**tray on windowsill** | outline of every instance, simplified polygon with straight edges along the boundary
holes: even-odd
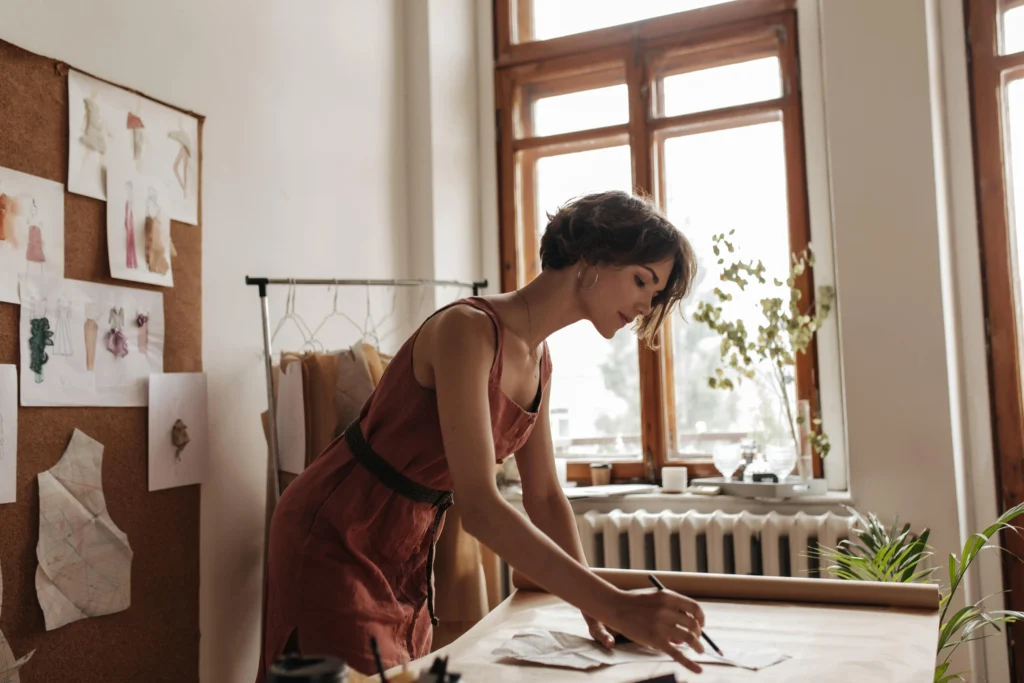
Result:
[[[825,479],[814,479],[807,481],[792,476],[779,483],[769,481],[761,482],[725,481],[723,477],[700,478],[692,480],[690,484],[694,486],[704,485],[719,486],[722,494],[746,498],[771,499],[785,499],[802,496],[827,494],[827,485]]]

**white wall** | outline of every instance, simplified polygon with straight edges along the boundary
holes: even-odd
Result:
[[[202,681],[251,682],[258,657],[260,586],[266,448],[258,417],[266,405],[261,360],[261,329],[256,291],[243,285],[244,275],[350,277],[390,277],[406,275],[405,155],[403,126],[401,1],[305,0],[300,7],[274,1],[184,0],[177,2],[6,0],[0,4],[0,38],[207,116],[203,153],[203,354],[209,379],[212,465],[202,496],[200,623]],[[326,312],[324,298],[299,293],[299,307],[312,327]],[[344,302],[361,312],[363,293],[345,293]],[[295,346],[297,335],[284,331],[278,340]],[[275,321],[285,292],[276,289]]]
[[[959,550],[966,535],[994,520],[991,439],[988,417],[973,187],[962,17],[944,1],[820,0],[824,95],[847,424],[851,491],[857,508],[931,529],[939,578],[945,575],[945,557]],[[978,680],[1008,680],[1004,637],[997,633],[988,644],[959,648],[952,670],[974,670]],[[1000,588],[991,561],[964,591],[971,601]]]

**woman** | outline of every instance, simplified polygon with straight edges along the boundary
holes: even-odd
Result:
[[[696,602],[670,591],[625,592],[614,587],[587,569],[572,511],[557,480],[548,417],[551,365],[545,338],[556,331],[586,318],[605,339],[635,319],[637,333],[650,344],[666,315],[688,292],[697,264],[687,239],[648,202],[625,193],[609,192],[579,197],[552,216],[541,242],[542,273],[526,287],[511,293],[460,300],[434,313],[399,350],[360,415],[283,493],[271,523],[266,617],[259,680],[264,680],[265,670],[283,652],[338,656],[360,672],[375,670],[369,638],[376,636],[385,667],[429,654],[434,619],[432,580],[433,546],[454,489],[467,531],[541,586],[581,610],[594,639],[611,648],[614,632],[664,651],[695,673],[701,670],[672,645],[686,643],[698,651],[703,614]],[[516,452],[528,520],[501,498],[495,484],[495,463]]]

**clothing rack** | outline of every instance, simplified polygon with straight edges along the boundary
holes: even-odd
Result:
[[[269,303],[267,288],[274,285],[295,286],[363,286],[367,287],[380,286],[389,287],[452,286],[471,288],[474,296],[489,285],[487,280],[475,282],[465,282],[454,280],[424,279],[308,279],[255,277],[245,276],[245,283],[249,286],[256,286],[260,297],[263,329],[264,357],[268,406],[268,437],[269,445],[266,522],[265,527],[265,543],[269,541],[269,523],[280,494],[279,461],[279,446],[276,425],[276,411],[273,388],[273,363]]]

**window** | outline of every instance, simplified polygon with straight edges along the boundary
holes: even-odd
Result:
[[[511,291],[539,274],[539,240],[551,213],[573,196],[611,188],[649,193],[691,240],[701,260],[694,293],[663,330],[659,351],[644,348],[628,329],[605,341],[584,321],[557,333],[549,340],[555,366],[551,399],[552,424],[558,455],[570,459],[569,478],[585,481],[590,460],[612,461],[615,480],[652,479],[666,461],[681,461],[694,468],[691,477],[715,474],[709,458],[715,443],[762,433],[781,405],[769,388],[746,382],[734,393],[709,389],[706,381],[719,359],[719,344],[710,329],[691,321],[698,301],[709,297],[721,272],[712,253],[712,235],[733,230],[745,257],[762,260],[771,273],[787,278],[790,253],[808,246],[807,207],[793,2],[764,0],[586,1],[586,11],[571,10],[578,1],[499,0],[496,11],[499,172],[503,290]],[[814,348],[799,360],[794,379],[798,396],[816,405]],[[759,292],[732,301],[734,315],[758,308]],[[800,284],[806,293],[813,290],[807,275]]]
[[[1024,483],[1020,476],[1020,460],[1024,445],[1024,405],[1021,370],[1024,353],[1024,321],[1021,276],[1024,265],[1024,84],[1024,0],[966,0],[967,11],[978,204],[989,355],[994,440],[1001,511],[1024,501]],[[1018,566],[1005,565],[1009,609],[1024,610],[1024,574]],[[1024,678],[1024,638],[1010,630],[1016,672],[1015,681]],[[1004,548],[1020,557],[1024,550],[1024,542],[1019,534],[1003,533]]]

